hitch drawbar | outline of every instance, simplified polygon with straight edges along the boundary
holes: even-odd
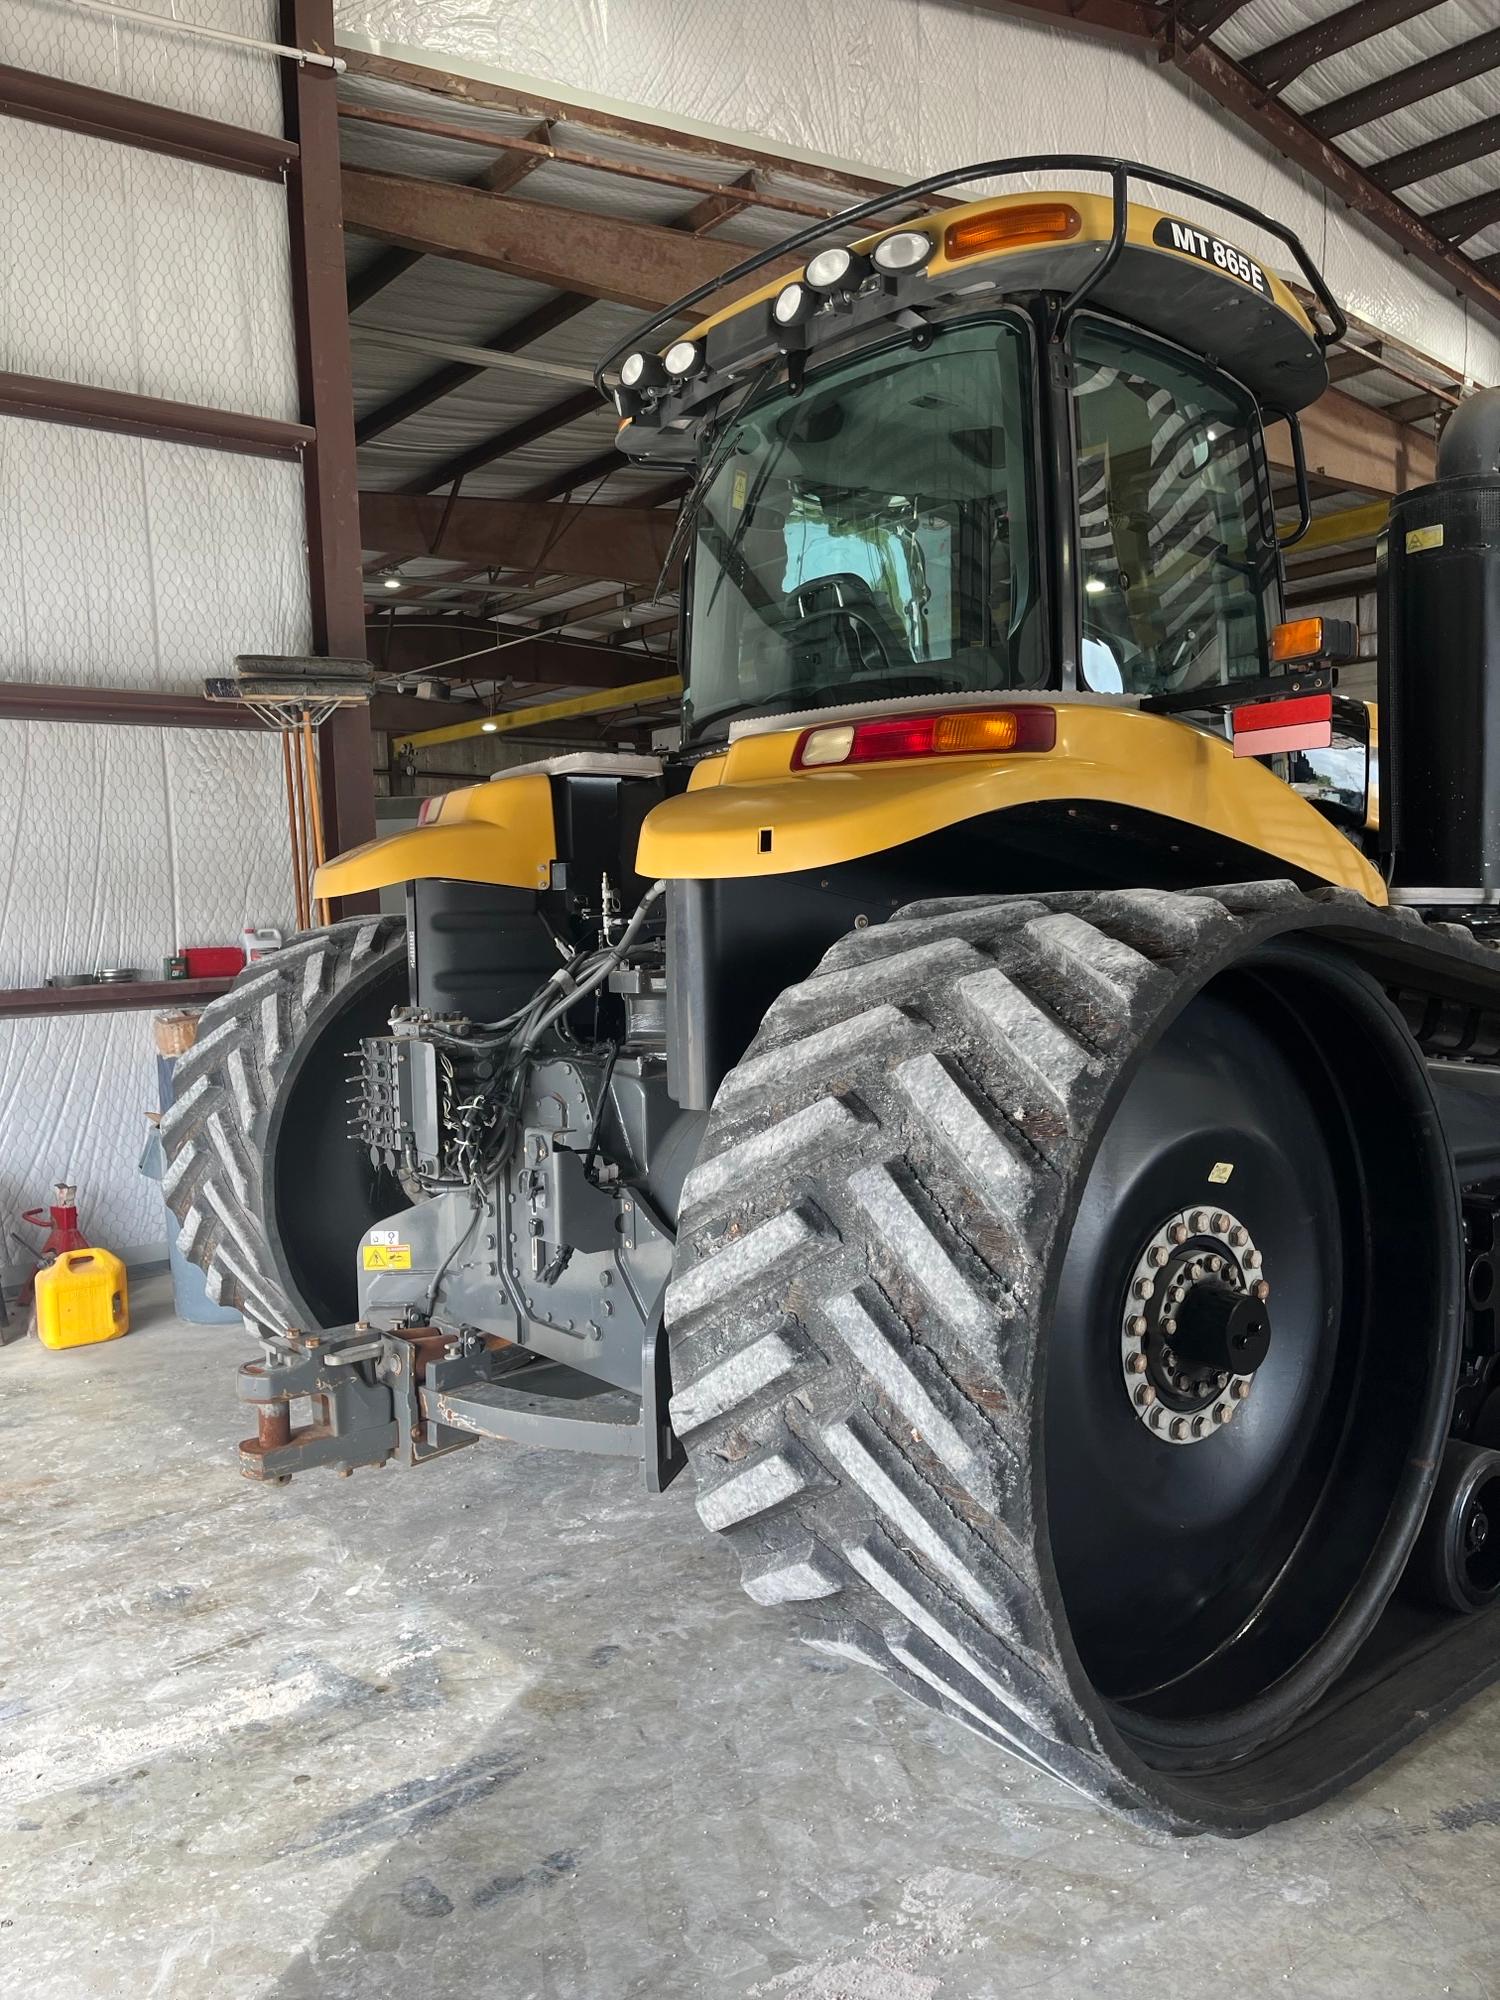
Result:
[[[237,1395],[256,1410],[256,1434],[238,1445],[241,1471],[249,1478],[282,1485],[296,1472],[329,1465],[341,1476],[394,1459],[414,1467],[487,1438],[524,1445],[584,1451],[640,1461],[647,1491],[663,1491],[686,1462],[666,1416],[670,1385],[657,1370],[657,1340],[647,1342],[641,1395],[617,1388],[501,1339],[426,1327],[385,1330],[364,1322],[338,1330],[262,1335],[263,1357],[240,1366]],[[306,1405],[307,1421],[294,1421],[297,1405]]]

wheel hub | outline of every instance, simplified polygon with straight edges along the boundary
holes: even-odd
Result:
[[[1200,1443],[1233,1420],[1270,1348],[1269,1283],[1264,1275],[1261,1255],[1247,1228],[1226,1209],[1193,1208],[1171,1215],[1148,1241],[1129,1279],[1122,1316],[1121,1359],[1123,1380],[1137,1419],[1163,1443]]]

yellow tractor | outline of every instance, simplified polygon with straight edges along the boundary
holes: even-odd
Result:
[[[257,1417],[240,1462],[256,1478],[433,1458],[490,1438],[620,1455],[659,1491],[691,1460],[702,1520],[735,1546],[751,1597],[1072,1788],[1155,1827],[1243,1833],[1328,1796],[1492,1677],[1500,1649],[1500,1383],[1496,1379],[1500,1185],[1500,735],[1489,667],[1500,645],[1500,413],[1477,396],[1446,431],[1437,482],[1396,502],[1382,557],[1380,740],[1335,686],[1352,634],[1282,613],[1283,566],[1263,433],[1319,396],[1344,319],[1296,237],[1251,207],[1153,169],[1073,157],[984,163],[904,190],[927,219],[876,227],[889,195],[745,261],[730,308],[696,322],[690,295],[601,366],[630,456],[696,468],[678,532],[684,567],[682,748],[668,755],[562,755],[426,802],[417,827],[331,860],[316,883],[325,898],[406,884],[407,918],[358,919],[297,939],[208,1009],[162,1130],[183,1246],[263,1337],[238,1386]],[[1108,192],[1018,192],[942,206],[950,188],[1051,171],[1105,174]],[[1282,246],[1304,292],[1205,224],[1211,210]]]

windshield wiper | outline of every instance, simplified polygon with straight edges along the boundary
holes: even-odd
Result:
[[[674,569],[709,491],[732,453],[734,446],[734,421],[758,395],[774,370],[780,365],[781,356],[771,358],[751,381],[743,397],[733,410],[722,417],[723,437],[705,460],[681,504],[677,521],[662,563],[650,603],[660,602],[666,580]]]

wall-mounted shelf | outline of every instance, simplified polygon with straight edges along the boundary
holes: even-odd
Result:
[[[0,989],[0,1019],[30,1016],[69,1015],[171,1007],[175,1005],[202,1004],[228,991],[232,982],[229,978],[105,983],[22,989]]]

